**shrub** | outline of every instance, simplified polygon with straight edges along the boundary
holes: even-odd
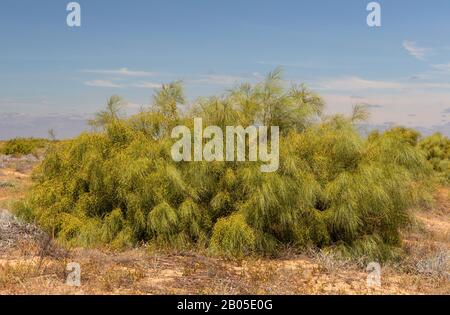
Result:
[[[286,91],[281,84],[279,71],[275,71],[263,82],[254,86],[243,84],[223,96],[200,99],[184,117],[176,109],[184,100],[178,83],[166,86],[155,95],[155,104],[149,109],[127,119],[116,117],[102,121],[102,129],[96,132],[84,133],[75,139],[52,148],[41,165],[35,171],[35,186],[19,208],[26,218],[31,218],[68,244],[110,244],[115,247],[125,246],[143,241],[180,248],[192,247],[207,247],[216,254],[240,256],[254,252],[262,254],[274,254],[282,244],[301,249],[310,246],[343,248],[356,255],[389,256],[385,252],[398,247],[400,242],[399,229],[409,222],[408,208],[414,205],[423,192],[419,183],[428,178],[430,170],[422,152],[407,142],[388,134],[365,139],[360,136],[353,123],[367,115],[363,108],[357,107],[351,118],[332,116],[318,123],[323,107],[323,100],[303,86],[296,86]],[[273,173],[261,173],[258,162],[185,162],[175,163],[169,154],[174,141],[170,137],[171,128],[180,124],[192,126],[192,117],[202,117],[205,124],[222,126],[259,124],[280,126],[280,169]]]
[[[399,139],[400,140],[404,141],[413,146],[416,146],[421,136],[421,134],[417,131],[413,129],[404,127],[395,127],[388,130],[384,133],[387,136],[395,137]],[[370,141],[375,139],[375,138],[380,136],[380,135],[379,131],[373,131],[369,136]]]
[[[441,183],[448,184],[450,180],[450,139],[439,133],[436,133],[430,136],[421,139],[420,133],[412,129],[403,127],[396,127],[386,131],[382,135],[397,139],[420,149],[430,164],[434,171],[436,176],[435,176]],[[374,141],[381,136],[380,132],[374,131],[369,136],[369,141]]]
[[[425,153],[427,160],[429,161],[440,178],[444,183],[450,183],[450,140],[446,137],[439,133],[436,133],[432,135],[421,140],[418,145]]]
[[[6,141],[0,149],[0,153],[8,155],[20,155],[37,154],[37,150],[43,148],[47,145],[49,141],[45,139],[25,138],[15,138],[10,140]]]
[[[254,251],[256,247],[256,238],[255,233],[251,227],[247,223],[245,218],[242,214],[236,213],[218,220],[214,227],[211,239],[211,248],[213,252],[237,257]]]

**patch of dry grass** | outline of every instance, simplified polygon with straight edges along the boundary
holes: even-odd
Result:
[[[382,272],[382,288],[368,288],[366,284],[367,272],[359,266],[349,263],[345,265],[330,264],[328,259],[299,256],[281,259],[263,259],[225,260],[193,253],[176,254],[151,252],[141,248],[118,253],[102,250],[89,250],[79,249],[71,251],[69,256],[55,255],[47,255],[42,259],[37,255],[31,258],[20,257],[20,250],[14,252],[17,257],[1,262],[0,294],[7,294],[190,294],[368,294],[450,294],[450,289],[443,279],[431,277],[426,273],[401,272],[397,269],[390,266],[384,266]],[[78,262],[81,266],[81,288],[75,288],[64,285],[67,276],[66,265],[70,262]],[[38,253],[38,249],[33,250]]]

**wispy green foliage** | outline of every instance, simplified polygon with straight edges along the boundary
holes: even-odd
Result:
[[[430,136],[423,139],[419,142],[419,146],[425,153],[428,160],[432,165],[434,169],[439,175],[442,181],[446,183],[450,183],[450,139],[446,137],[439,133]]]
[[[158,111],[162,113],[166,118],[170,119],[174,119],[178,117],[178,105],[185,103],[185,98],[183,89],[182,85],[180,81],[176,81],[168,84],[163,84],[161,88],[154,96],[154,105]]]
[[[126,119],[108,119],[101,132],[84,134],[51,150],[35,173],[36,183],[28,197],[18,208],[25,217],[35,220],[65,242],[86,245],[111,244],[118,247],[143,241],[163,245],[185,248],[189,246],[210,248],[213,253],[237,256],[253,253],[272,254],[283,244],[300,249],[310,246],[341,248],[347,252],[383,258],[400,243],[399,229],[409,222],[408,210],[420,199],[421,192],[419,183],[429,176],[429,167],[421,151],[396,137],[385,134],[367,139],[361,137],[354,126],[355,122],[366,117],[365,109],[357,106],[352,117],[335,116],[321,119],[324,103],[321,98],[302,85],[285,90],[280,71],[276,70],[257,85],[244,84],[233,89],[223,96],[199,99],[188,114],[179,114],[177,105],[185,102],[180,83],[163,86],[156,94],[152,108]],[[258,162],[174,162],[169,153],[174,140],[170,138],[171,127],[180,124],[192,126],[192,117],[202,117],[205,125],[244,125],[263,124],[280,126],[282,134],[280,142],[280,169],[274,173],[261,173]]]
[[[410,145],[410,146],[419,148],[422,153],[428,161],[430,165],[433,169],[437,179],[442,183],[447,184],[450,182],[450,139],[440,133],[436,133],[430,136],[422,138],[419,132],[411,128],[399,127],[394,127],[382,133],[378,131],[373,131],[369,136],[369,141],[375,141],[382,136],[387,138],[396,139],[395,141],[401,141]]]
[[[413,129],[404,127],[395,127],[390,129],[385,132],[385,135],[398,138],[399,139],[408,143],[413,146],[417,145],[421,136],[419,132]],[[380,132],[376,130],[369,135],[369,139],[373,140],[374,139],[380,136]]]
[[[231,256],[239,256],[253,252],[256,247],[256,240],[255,233],[251,227],[247,223],[245,218],[242,214],[236,213],[218,220],[214,227],[211,240],[211,249],[218,254],[223,254]]]
[[[88,121],[89,125],[93,127],[103,127],[110,123],[111,123],[119,119],[121,115],[121,110],[124,104],[122,97],[116,95],[112,95],[107,101],[107,105],[105,110],[100,111],[96,114],[94,119]]]

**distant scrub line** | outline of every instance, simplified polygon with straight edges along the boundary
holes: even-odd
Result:
[[[106,110],[98,113],[90,123],[95,131],[82,134],[73,140],[49,146],[45,159],[33,173],[34,186],[25,199],[16,205],[16,213],[27,220],[36,222],[67,246],[110,246],[116,248],[136,245],[142,242],[179,249],[196,248],[207,249],[213,254],[237,257],[250,254],[274,255],[287,246],[300,250],[315,247],[336,251],[343,255],[360,256],[381,260],[399,257],[401,241],[399,230],[411,222],[409,209],[425,204],[431,200],[432,182],[449,180],[449,141],[438,134],[418,142],[418,135],[408,129],[399,128],[383,133],[374,133],[364,139],[356,130],[355,123],[367,117],[365,109],[357,105],[351,117],[336,116],[326,117],[322,114],[324,104],[321,98],[303,86],[283,87],[280,72],[276,70],[268,75],[266,80],[256,85],[242,84],[220,97],[199,98],[189,110],[179,113],[185,101],[181,84],[177,82],[165,85],[155,93],[153,104],[135,116],[123,118],[120,113],[121,98],[113,95]],[[280,164],[277,173],[261,173],[259,162],[173,162],[170,151],[174,141],[169,135],[173,127],[183,125],[193,128],[193,117],[202,117],[204,125],[227,126],[243,126],[260,125],[280,127]]]
[[[20,155],[37,154],[39,149],[44,149],[49,142],[50,141],[46,139],[28,138],[16,138],[6,141],[2,144],[0,144],[0,154],[9,155]]]

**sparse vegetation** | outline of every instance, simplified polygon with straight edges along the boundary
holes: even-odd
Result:
[[[50,140],[45,139],[29,138],[14,138],[3,143],[0,147],[0,154],[11,155],[15,156],[33,154],[37,154],[39,149],[44,149]]]

